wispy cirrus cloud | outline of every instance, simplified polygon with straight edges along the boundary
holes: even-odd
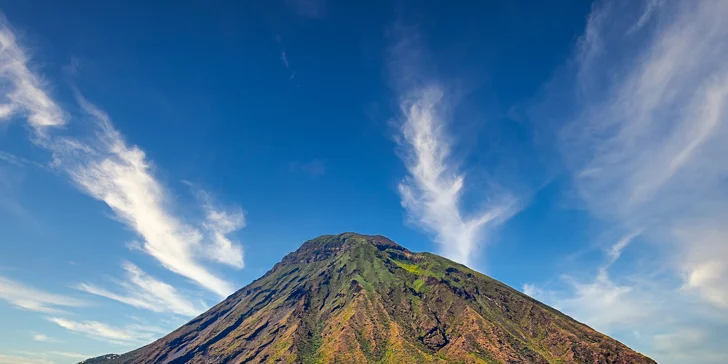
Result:
[[[54,144],[52,149],[56,163],[68,172],[74,182],[91,196],[106,203],[115,213],[118,218],[139,233],[145,240],[142,246],[144,251],[157,259],[166,268],[186,277],[221,296],[225,296],[234,290],[231,284],[211,273],[200,263],[198,257],[203,256],[208,243],[200,230],[184,223],[180,217],[175,214],[166,202],[167,193],[158,181],[153,177],[150,164],[142,150],[135,146],[128,146],[118,131],[113,128],[110,118],[102,111],[84,99],[79,97],[79,102],[97,128],[95,141],[87,144],[68,143]],[[73,146],[70,151],[65,147],[69,145]],[[233,262],[235,267],[243,263]]]
[[[12,115],[13,111],[12,105],[0,105],[0,122],[4,120],[6,120]]]
[[[32,357],[13,355],[8,355],[0,354],[0,364],[53,364],[54,362],[48,359],[44,358]]]
[[[571,166],[581,171],[575,181],[580,195],[594,213],[628,226],[645,225],[650,231],[679,244],[683,260],[679,268],[689,276],[696,272],[707,272],[711,278],[694,282],[695,292],[711,292],[728,286],[728,248],[725,243],[728,233],[722,225],[728,216],[728,207],[725,181],[728,176],[728,167],[718,161],[728,153],[728,69],[724,61],[728,55],[728,32],[721,21],[728,12],[728,5],[723,2],[674,3],[651,1],[644,5],[651,16],[659,16],[660,21],[649,34],[638,34],[645,39],[646,47],[626,50],[621,48],[609,17],[616,17],[616,10],[607,5],[596,8],[592,19],[604,19],[596,27],[594,40],[581,43],[580,54],[592,54],[594,47],[605,48],[601,54],[579,64],[579,72],[586,74],[601,73],[604,69],[616,71],[617,78],[602,81],[580,80],[582,106],[576,121],[565,129],[562,140]],[[711,303],[728,308],[728,300],[710,294],[705,296]],[[625,53],[624,60],[607,57],[608,51],[618,54],[617,49]],[[577,149],[585,152],[577,155],[568,151]]]
[[[27,310],[55,314],[63,312],[63,308],[80,307],[85,306],[86,302],[72,297],[50,293],[21,283],[5,277],[0,276],[0,299],[4,300],[15,307]]]
[[[56,339],[43,334],[34,334],[33,336],[33,340],[35,341],[42,342],[46,342],[51,343],[58,342],[58,340]]]
[[[657,302],[650,302],[649,292],[643,287],[638,287],[636,282],[631,282],[627,284],[615,282],[610,276],[609,268],[620,258],[622,253],[640,233],[634,232],[623,237],[604,251],[605,262],[598,267],[596,276],[590,279],[577,278],[571,275],[564,275],[560,278],[570,290],[567,294],[557,291],[549,291],[526,283],[523,287],[523,292],[535,298],[548,302],[555,307],[577,318],[586,322],[591,326],[603,332],[612,332],[616,329],[628,327],[652,317],[661,310]],[[643,309],[649,303],[650,311]]]
[[[134,345],[146,343],[151,341],[160,335],[156,330],[148,330],[147,328],[138,326],[116,327],[97,321],[88,320],[82,321],[77,321],[59,317],[48,317],[48,320],[69,331],[86,335],[87,337],[119,345]]]
[[[79,353],[72,352],[52,351],[51,350],[48,354],[65,358],[84,360],[92,357],[92,355],[88,355]]]
[[[31,127],[35,128],[36,132],[41,133],[44,128],[64,125],[66,121],[66,116],[62,109],[50,98],[44,90],[45,84],[44,80],[28,68],[28,58],[24,51],[17,45],[15,33],[11,30],[3,14],[0,13],[0,77],[13,86],[4,95],[0,101],[0,119],[6,119],[12,116],[22,116],[26,118]]]
[[[292,69],[290,63],[289,63],[287,54],[285,50],[281,50],[280,57],[283,64],[286,70],[290,72],[289,76],[289,80],[293,80],[294,79],[296,74],[295,70]]]
[[[538,286],[530,284],[523,284],[523,292],[560,310],[602,332],[609,334],[633,348],[663,363],[682,363],[686,362],[721,363],[725,341],[722,335],[728,320],[725,314],[705,306],[705,302],[696,297],[680,293],[674,278],[669,273],[633,267],[627,271],[610,272],[610,268],[621,256],[612,254],[624,239],[604,250],[604,263],[597,268],[597,272],[592,278],[582,272],[575,274],[566,274],[561,277],[562,285]]]
[[[242,247],[232,244],[225,236],[233,230],[203,229],[204,221],[190,224],[172,208],[167,191],[154,176],[152,165],[141,148],[127,143],[119,131],[115,129],[109,116],[100,109],[78,94],[77,100],[91,127],[91,136],[64,137],[58,127],[68,123],[67,115],[48,94],[40,77],[29,69],[27,55],[17,43],[15,35],[3,19],[0,23],[0,76],[6,84],[4,103],[13,111],[12,115],[24,116],[33,129],[32,139],[35,143],[53,154],[53,166],[67,173],[75,185],[88,195],[106,204],[114,213],[117,219],[131,228],[144,239],[141,249],[156,259],[166,268],[223,297],[235,290],[232,284],[212,273],[201,263],[209,256],[205,253],[211,249],[219,253],[213,255],[213,260],[238,268],[242,267]],[[224,259],[217,259],[229,253]]]
[[[69,359],[76,359],[79,361],[94,357],[99,355],[89,355],[80,353],[63,351],[49,351],[45,352],[35,351],[26,351],[16,350],[12,352],[13,356],[6,356],[9,358],[13,358],[19,361],[12,361],[13,364],[19,364],[26,363],[21,360],[25,360],[29,363],[52,363],[60,361],[65,363]],[[1,364],[6,362],[0,361]]]
[[[462,162],[452,156],[454,141],[447,131],[451,124],[450,106],[446,88],[436,80],[429,79],[422,64],[423,52],[415,30],[396,29],[397,38],[390,50],[390,64],[399,99],[401,118],[398,133],[395,137],[402,151],[401,157],[409,173],[398,185],[402,205],[407,211],[410,221],[433,235],[444,255],[464,264],[472,263],[473,254],[484,242],[488,230],[500,225],[518,210],[516,199],[511,194],[501,191],[490,193],[478,211],[466,211],[462,204],[465,186],[465,173],[460,170]]]
[[[244,268],[244,253],[239,243],[230,240],[229,235],[232,233],[241,229],[245,226],[245,216],[243,210],[238,206],[223,208],[216,202],[212,195],[202,190],[197,189],[197,198],[201,201],[205,216],[202,226],[211,240],[211,246],[204,250],[208,259],[240,269]]]
[[[577,91],[569,101],[576,110],[557,138],[568,169],[573,174],[575,191],[592,214],[624,231],[641,230],[640,236],[652,257],[668,257],[660,262],[650,258],[651,268],[632,266],[621,270],[618,283],[601,268],[591,283],[573,285],[557,299],[545,300],[550,303],[579,303],[563,309],[588,323],[619,317],[602,318],[598,306],[611,294],[616,295],[620,303],[629,302],[628,311],[641,311],[640,307],[650,307],[649,320],[634,320],[628,316],[620,322],[625,327],[641,328],[645,349],[658,353],[660,362],[692,354],[695,362],[710,362],[714,348],[727,345],[714,331],[718,327],[727,330],[728,288],[728,234],[724,222],[728,220],[728,166],[720,162],[728,152],[728,41],[724,19],[728,14],[728,3],[720,1],[687,2],[651,0],[635,2],[599,2],[595,5],[566,77],[568,89]],[[710,338],[688,352],[684,346],[662,346],[659,338],[675,340],[681,333],[694,338],[697,331],[701,337]],[[615,261],[624,247],[618,244],[606,253],[608,261]],[[560,104],[547,102],[548,110],[570,109]],[[664,317],[683,317],[666,326]]]
[[[31,166],[39,168],[44,168],[44,166],[36,162],[16,155],[2,151],[0,151],[0,160],[15,166],[20,167]]]
[[[289,73],[289,82],[295,78],[296,74],[295,70],[294,70],[289,61],[288,54],[284,48],[282,38],[279,34],[275,39],[279,46],[281,47],[280,52],[280,60],[284,67]]]
[[[129,262],[124,262],[123,267],[126,273],[126,280],[119,283],[123,293],[118,293],[96,285],[85,283],[77,285],[77,289],[96,295],[127,304],[131,306],[156,312],[166,312],[189,317],[197,315],[204,311],[207,307],[201,303],[192,302],[178,292],[176,288],[147,274],[135,265]]]

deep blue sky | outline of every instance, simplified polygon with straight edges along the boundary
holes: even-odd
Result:
[[[0,112],[0,362],[73,362],[82,356],[127,351],[169,331],[218,301],[227,290],[248,284],[308,238],[347,231],[385,235],[414,251],[434,251],[465,263],[562,310],[659,360],[719,361],[721,342],[704,340],[726,330],[728,268],[705,251],[728,258],[721,219],[727,211],[721,201],[726,170],[712,166],[726,134],[726,115],[719,109],[714,124],[706,114],[681,112],[712,98],[728,99],[720,90],[726,39],[711,14],[726,14],[720,2],[692,6],[685,2],[490,1],[457,6],[451,2],[286,0],[252,2],[2,1],[2,99]],[[179,244],[178,239],[188,239],[184,262],[165,260]],[[678,314],[669,296],[697,306],[694,314]],[[153,284],[168,284],[173,293],[159,295]],[[116,204],[118,195],[135,202],[127,209]],[[40,125],[33,115],[48,115],[52,125]],[[677,344],[692,341],[704,343],[698,350]],[[704,56],[682,60],[685,50]],[[192,265],[220,280],[212,283]],[[462,176],[460,193],[448,194]],[[39,92],[48,96],[49,103],[37,103]],[[96,108],[109,116],[108,125],[96,113]],[[703,192],[681,193],[694,184]],[[68,150],[69,140],[85,148]],[[126,164],[143,153],[140,164]]]

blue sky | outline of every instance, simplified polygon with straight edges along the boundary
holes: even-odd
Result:
[[[723,363],[728,342],[728,169],[723,161],[728,152],[728,30],[724,25],[728,3],[720,1],[494,1],[458,8],[447,2],[367,2],[367,6],[321,0],[297,0],[232,3],[182,2],[78,2],[30,1],[0,1],[0,242],[0,363],[72,363],[89,356],[129,351],[167,333],[267,271],[287,253],[317,235],[353,231],[387,236],[414,251],[434,251],[480,270],[663,362]]]

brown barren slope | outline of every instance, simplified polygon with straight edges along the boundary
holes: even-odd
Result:
[[[299,250],[289,254],[268,273],[177,330],[147,346],[104,362],[109,364],[176,363],[654,363],[654,361],[634,351],[617,341],[493,279],[437,255],[411,252],[383,237],[348,233],[318,237],[305,243]]]

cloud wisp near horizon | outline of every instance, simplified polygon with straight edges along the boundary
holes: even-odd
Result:
[[[77,321],[59,317],[47,317],[48,321],[52,322],[65,329],[74,332],[83,334],[93,339],[102,340],[125,346],[134,345],[140,345],[150,342],[157,336],[166,332],[157,328],[138,325],[128,325],[122,328],[111,326],[102,322],[89,320],[81,321]]]
[[[14,306],[22,309],[44,313],[55,314],[62,313],[64,308],[82,307],[88,305],[84,301],[76,298],[49,293],[26,285],[6,277],[0,276],[0,299],[4,300]]]

